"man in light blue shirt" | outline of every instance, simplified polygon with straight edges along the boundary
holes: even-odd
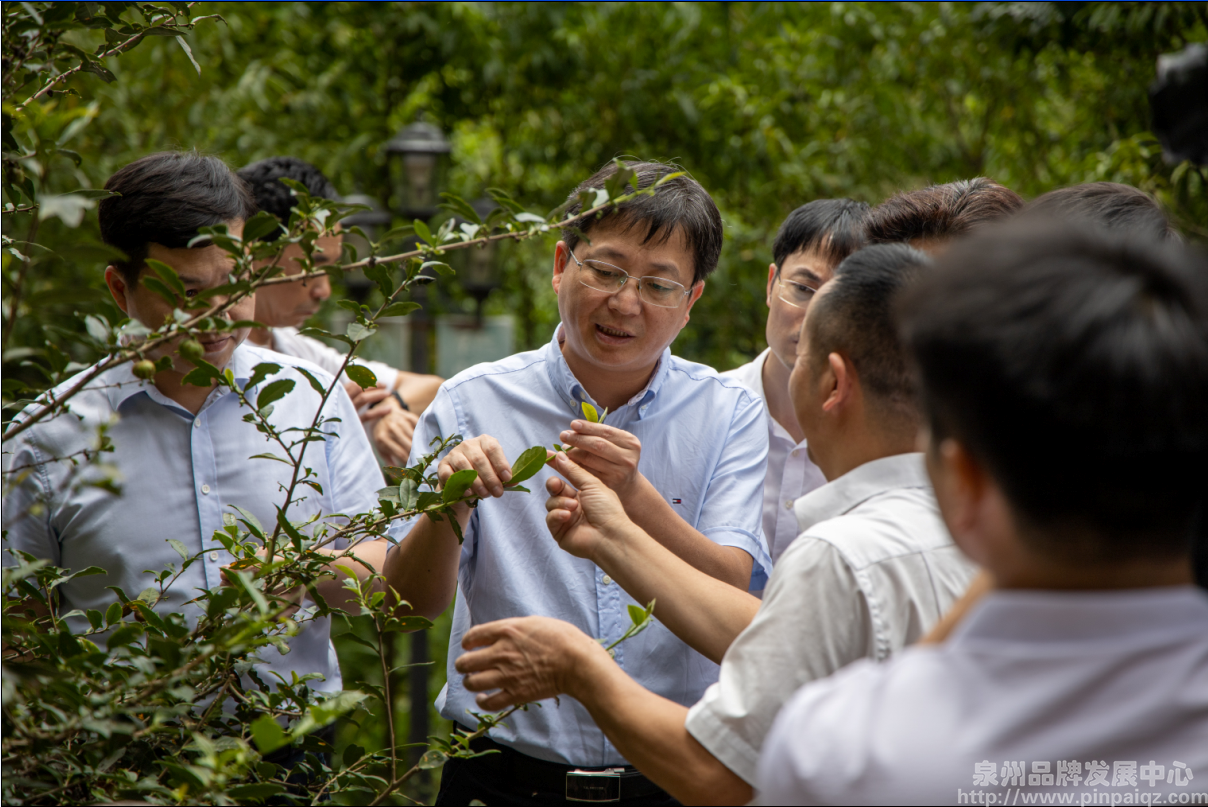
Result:
[[[58,588],[61,611],[97,609],[103,612],[115,599],[106,586],[119,586],[132,598],[154,583],[150,573],[181,561],[167,539],[180,540],[190,554],[206,553],[176,580],[156,609],[198,617],[199,607],[188,604],[199,592],[223,585],[222,569],[235,559],[211,538],[236,505],[254,514],[261,524],[273,525],[293,471],[292,465],[251,456],[265,453],[284,458],[284,450],[243,419],[248,411],[228,387],[198,387],[181,383],[192,365],[177,354],[175,345],[163,349],[174,365],[146,380],[136,377],[129,362],[103,372],[70,400],[70,413],[45,418],[4,444],[6,545],[75,571],[98,565],[107,574],[74,578]],[[217,246],[185,248],[199,227],[225,223],[236,236],[254,207],[244,184],[217,158],[182,153],[149,155],[116,173],[105,186],[122,194],[100,203],[101,229],[106,241],[124,251],[131,260],[106,268],[106,281],[120,309],[152,329],[171,315],[171,305],[140,283],[149,257],[174,267],[189,295],[226,283],[233,263]],[[339,386],[323,407],[328,439],[308,444],[305,461],[320,489],[306,487],[286,515],[294,524],[327,514],[362,512],[377,506],[375,491],[385,484],[350,400]],[[231,373],[245,391],[255,367],[266,362],[280,367],[260,385],[279,379],[294,379],[294,390],[276,402],[269,419],[278,429],[311,425],[321,401],[298,368],[329,385],[333,378],[314,365],[242,343],[248,329],[199,337],[204,360]],[[266,650],[260,678],[320,673],[324,680],[310,682],[313,689],[330,692],[342,688],[339,667],[329,635],[329,618],[304,621],[299,635],[289,638],[289,655]],[[100,463],[113,466],[121,488],[120,496],[94,484],[106,471],[96,462],[77,470],[70,458],[93,446],[101,428],[106,429],[114,450],[100,455]],[[380,569],[387,542],[373,541],[356,547],[356,557]],[[330,604],[340,604],[343,575],[333,574],[316,585]],[[364,578],[369,572],[361,563],[337,557],[345,547],[337,543],[328,551],[334,563]],[[248,296],[226,314],[234,321],[250,319],[255,299]],[[54,390],[55,397],[78,384],[78,375]],[[79,618],[72,627],[84,630],[88,622]]]
[[[771,564],[761,533],[761,505],[768,441],[763,402],[738,382],[672,356],[669,349],[716,264],[721,242],[721,218],[704,188],[686,176],[667,181],[653,196],[638,197],[610,215],[580,223],[591,242],[570,231],[556,248],[553,279],[562,322],[545,348],[467,370],[445,383],[417,427],[412,462],[436,435],[461,434],[466,440],[440,462],[440,479],[469,467],[479,471],[474,493],[486,497],[474,510],[464,505],[458,516],[466,540],[459,546],[451,525],[421,517],[399,531],[405,537],[386,559],[386,577],[416,612],[432,617],[444,610],[458,588],[451,648],[472,625],[512,616],[543,615],[567,620],[593,636],[612,642],[628,628],[631,598],[593,563],[561,551],[545,527],[545,497],[538,492],[552,473],[547,469],[525,484],[534,494],[505,492],[513,460],[529,446],[563,444],[577,461],[619,493],[630,517],[674,553],[704,572],[746,590],[763,586]],[[559,704],[515,714],[491,734],[490,747],[502,753],[446,764],[438,803],[554,803],[572,795],[590,778],[574,775],[574,769],[620,767],[626,763],[580,705],[568,699]],[[658,624],[615,649],[617,663],[645,687],[684,705],[697,701],[719,669]],[[449,682],[437,705],[447,718],[467,723],[475,702],[450,665]],[[668,802],[667,795],[630,769],[615,773],[621,801]],[[633,164],[637,186],[648,187],[674,168],[656,163]],[[602,187],[617,167],[610,165],[574,191]],[[600,424],[583,419],[583,403],[609,413]]]

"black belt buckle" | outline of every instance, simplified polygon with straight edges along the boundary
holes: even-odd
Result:
[[[600,771],[573,770],[566,774],[565,797],[567,801],[586,802],[619,802],[621,798],[621,778],[625,768],[612,768]]]

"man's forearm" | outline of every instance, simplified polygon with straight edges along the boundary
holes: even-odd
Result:
[[[603,544],[594,561],[637,601],[645,603],[657,598],[655,614],[661,623],[692,648],[718,663],[732,642],[751,622],[759,608],[760,601],[745,591],[723,582],[691,566],[636,525],[628,525],[622,532]]]
[[[398,614],[402,616],[414,614],[434,619],[444,611],[452,600],[456,590],[460,545],[452,528],[447,520],[437,523],[424,514],[418,521],[407,536],[385,556],[384,575],[387,585],[394,589],[405,604],[398,606]]]
[[[753,797],[752,788],[701,745],[686,729],[687,708],[648,691],[634,681],[605,654],[601,653],[582,666],[575,692],[569,693],[585,706],[596,723],[625,759],[678,800],[686,804],[744,804]]]
[[[354,604],[356,600],[345,584],[349,574],[354,575],[359,581],[363,581],[373,574],[382,572],[390,544],[385,540],[363,541],[349,550],[318,549],[319,553],[329,555],[333,561],[327,565],[333,574],[319,578],[315,585],[318,592],[329,606],[350,612],[358,610]]]
[[[649,535],[685,562],[707,575],[744,591],[748,590],[753,560],[749,554],[741,550],[718,545],[696,530],[674,511],[671,506],[644,476],[639,476],[633,490],[621,498],[629,517]]]

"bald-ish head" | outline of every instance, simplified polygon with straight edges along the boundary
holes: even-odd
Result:
[[[980,177],[972,179],[934,185],[918,190],[896,194],[872,210],[866,222],[866,237],[869,244],[904,243],[929,252],[940,252],[952,238],[966,234],[985,224],[1006,218],[1024,206],[1023,199],[1013,191],[990,179]]]
[[[836,268],[833,279],[817,293],[807,312],[801,335],[801,345],[790,381],[790,392],[800,425],[808,441],[809,453],[830,480],[865,462],[913,449],[919,421],[912,380],[896,330],[893,309],[899,294],[931,260],[924,254],[902,243],[867,247],[852,254]]]

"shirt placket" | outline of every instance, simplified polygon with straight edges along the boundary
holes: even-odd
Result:
[[[207,587],[213,589],[221,585],[221,569],[230,562],[231,556],[218,545],[211,542],[212,534],[222,527],[222,503],[218,488],[216,454],[211,428],[213,407],[205,407],[194,418],[191,430],[191,454],[195,495],[198,511],[202,547],[205,551],[203,558]]]
[[[776,526],[776,546],[785,547],[796,538],[798,527],[793,505],[801,495],[804,482],[804,464],[801,459],[805,449],[801,447],[795,447],[788,451],[784,464],[780,489],[783,507],[779,508]],[[774,547],[769,547],[769,551],[774,551]]]

